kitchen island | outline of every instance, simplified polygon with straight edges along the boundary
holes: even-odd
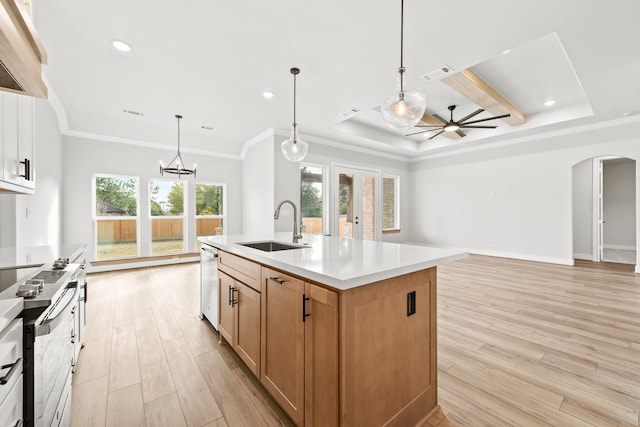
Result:
[[[292,245],[290,232],[261,236],[235,235],[200,238],[202,243],[219,249],[218,274],[220,313],[219,332],[297,425],[331,426],[382,425],[409,426],[423,423],[437,407],[436,280],[436,265],[465,257],[466,253],[458,250],[345,239],[323,236],[308,236]],[[266,241],[287,243],[294,247],[269,252],[243,245]]]

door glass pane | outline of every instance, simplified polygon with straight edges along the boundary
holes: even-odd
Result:
[[[376,191],[375,184],[377,179],[373,176],[362,176],[362,216],[361,220],[362,226],[362,240],[376,240],[376,199],[375,197]]]
[[[323,234],[323,193],[324,189],[323,174],[323,168],[306,165],[301,166],[301,216],[305,234]]]
[[[340,173],[339,176],[339,237],[349,238],[353,238],[354,208],[353,198],[354,190],[354,182],[352,174]]]

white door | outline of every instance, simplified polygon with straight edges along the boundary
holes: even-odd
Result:
[[[380,178],[380,171],[341,166],[335,166],[334,170],[332,216],[332,235],[347,238],[367,240],[381,240],[381,235]]]

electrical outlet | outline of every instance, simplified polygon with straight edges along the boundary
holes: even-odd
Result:
[[[412,291],[412,292],[407,293],[407,317],[408,317],[416,313],[416,291]]]

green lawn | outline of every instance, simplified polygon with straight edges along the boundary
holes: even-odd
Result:
[[[98,244],[97,253],[97,260],[102,260],[124,258],[128,258],[137,256],[137,246],[135,242],[126,242],[124,243],[108,243]],[[157,255],[177,253],[184,253],[183,240],[167,240],[165,241],[158,241],[152,242],[152,255]]]

